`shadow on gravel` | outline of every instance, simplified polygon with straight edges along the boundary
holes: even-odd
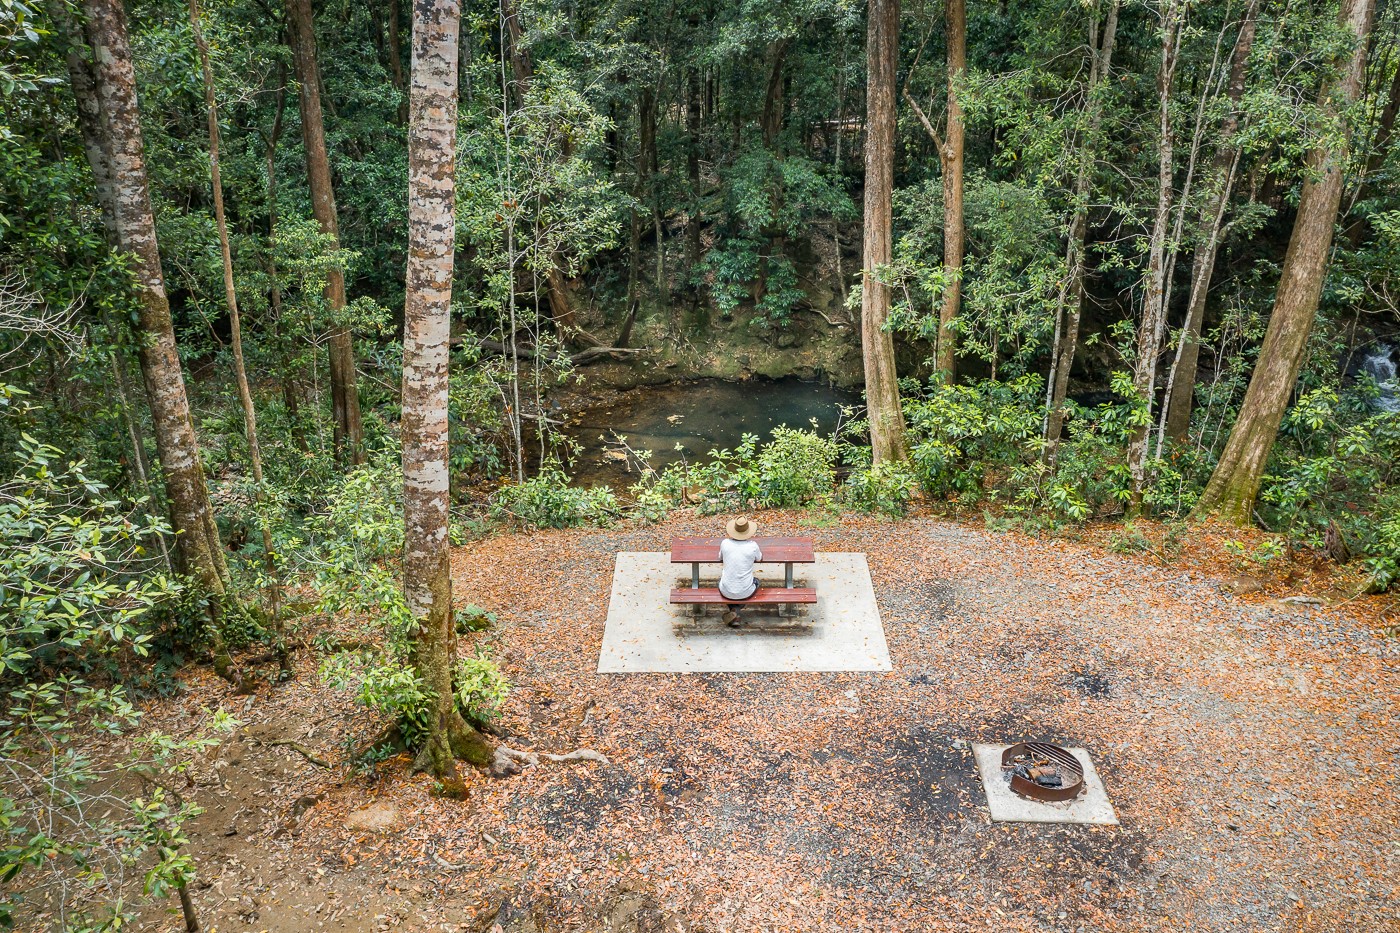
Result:
[[[1073,736],[1009,715],[983,724],[915,724],[902,733],[872,737],[853,765],[860,798],[846,800],[838,819],[796,825],[784,838],[786,846],[809,857],[823,882],[859,890],[863,898],[893,903],[924,892],[957,890],[967,900],[986,900],[1041,919],[1047,930],[1072,929],[1079,920],[1115,903],[1118,889],[1141,880],[1147,840],[1137,829],[1059,825],[990,823],[970,744],[957,738],[971,733],[987,741],[1007,741],[1034,736],[1074,745],[1082,744]]]
[[[1001,898],[1017,911],[1034,912],[1053,904],[1066,914],[1066,926],[1051,925],[1052,929],[1073,929],[1077,920],[1094,910],[1113,910],[1119,902],[1118,892],[1121,888],[1140,885],[1145,875],[1144,862],[1148,839],[1140,832],[1132,828],[1050,824],[1004,823],[987,826],[988,843],[982,843],[973,870],[987,892]]]
[[[878,757],[881,763],[877,767],[887,775],[897,789],[905,812],[912,819],[921,822],[944,821],[960,812],[970,815],[981,794],[971,749],[961,742],[955,747],[954,736],[920,725],[889,743]]]
[[[918,600],[917,605],[928,621],[938,622],[944,620],[953,610],[956,604],[956,587],[951,581],[932,579],[913,583],[903,588]]]
[[[1016,706],[973,726],[971,731],[978,743],[1009,744],[1024,741],[1045,741],[1064,746],[1088,748],[1097,769],[1102,773],[1101,763],[1106,753],[1061,726],[1041,718],[1041,710],[1053,708],[1060,698],[1038,694],[1030,694],[1017,701]]]
[[[1071,689],[1085,696],[1095,698],[1107,698],[1111,696],[1114,684],[1106,671],[1083,670],[1071,674],[1068,685]]]
[[[638,782],[623,770],[616,768],[610,768],[598,772],[586,779],[578,774],[570,774],[563,784],[551,786],[535,803],[546,831],[555,839],[567,839],[579,832],[587,833],[597,829],[601,822],[622,806],[624,801],[637,787]]]

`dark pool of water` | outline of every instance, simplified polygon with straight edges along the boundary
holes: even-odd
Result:
[[[784,425],[795,428],[812,429],[827,435],[837,427],[841,406],[859,406],[862,400],[854,393],[824,384],[792,378],[735,382],[712,379],[641,388],[626,393],[619,401],[579,412],[571,418],[563,432],[576,446],[572,468],[575,481],[585,485],[635,483],[637,476],[616,459],[615,433],[623,436],[632,449],[653,451],[651,466],[660,468],[685,459],[691,462],[704,461],[712,449],[737,447],[744,434],[754,434],[765,441],[774,427]]]

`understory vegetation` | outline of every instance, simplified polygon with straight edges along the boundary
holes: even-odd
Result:
[[[557,466],[494,495],[492,514],[528,529],[607,525],[624,517],[655,521],[684,506],[712,515],[767,508],[855,509],[900,517],[917,497],[935,509],[962,516],[982,514],[996,528],[1015,527],[1034,533],[1062,531],[1088,522],[1122,520],[1130,493],[1126,445],[1142,409],[1128,400],[1069,406],[1067,436],[1052,467],[1043,460],[1041,379],[1027,375],[1013,382],[984,381],[956,386],[907,384],[904,408],[911,438],[911,461],[873,466],[861,421],[853,419],[831,438],[799,429],[779,428],[766,440],[747,434],[739,448],[712,450],[704,461],[652,468],[647,455],[631,451],[638,480],[619,497],[611,488],[578,489]],[[1272,470],[1265,478],[1259,505],[1259,522],[1289,548],[1312,549],[1340,560],[1363,561],[1372,590],[1384,590],[1396,582],[1400,548],[1396,522],[1400,456],[1400,412],[1376,412],[1369,403],[1374,388],[1363,385],[1350,392],[1319,388],[1292,410],[1281,434]],[[1144,516],[1167,522],[1187,519],[1204,489],[1213,465],[1209,452],[1194,444],[1168,445],[1151,461]]]

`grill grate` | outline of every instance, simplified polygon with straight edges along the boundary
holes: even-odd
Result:
[[[1010,772],[1010,787],[1018,795],[1032,799],[1048,801],[1065,801],[1077,796],[1084,790],[1083,769],[1079,761],[1069,751],[1050,743],[1033,741],[1012,745],[1003,752],[1001,764],[1002,770]],[[1047,786],[1036,781],[1031,768],[1048,766],[1060,779],[1060,786]]]

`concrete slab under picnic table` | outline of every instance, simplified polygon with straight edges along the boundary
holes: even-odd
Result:
[[[817,604],[782,616],[772,611],[745,610],[751,624],[736,630],[715,622],[723,606],[707,607],[699,617],[691,606],[669,604],[670,589],[690,585],[689,566],[671,564],[669,552],[619,552],[616,559],[606,625],[598,663],[598,673],[669,672],[714,673],[718,672],[887,671],[893,669],[865,555],[861,553],[817,553],[815,563],[796,568],[796,585],[816,588]],[[762,586],[782,586],[784,570],[782,564],[759,564],[754,571]],[[701,585],[714,586],[720,567],[716,564],[703,567]]]

